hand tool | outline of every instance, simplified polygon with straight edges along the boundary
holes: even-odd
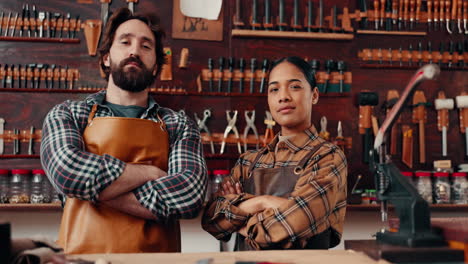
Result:
[[[358,185],[359,181],[361,180],[362,176],[360,173],[357,177],[357,178],[354,185],[353,186],[350,193],[353,194],[355,190]]]
[[[313,24],[313,2],[310,0],[308,0],[307,19],[307,30],[308,32],[312,32]]]
[[[64,66],[66,67],[61,67],[60,73],[59,90],[62,86],[62,82],[63,84],[63,89],[67,89],[68,84],[67,82],[67,78],[66,80],[67,75],[68,65]]]
[[[428,58],[427,60],[429,64],[432,64],[432,59],[433,61],[432,56],[433,58],[432,53],[432,44],[430,40],[427,44],[427,58]]]
[[[388,50],[386,52],[386,56],[385,56],[387,59],[389,65],[392,65],[393,63],[393,57],[392,59],[393,53],[392,48],[388,48]]]
[[[404,4],[403,17],[403,24],[405,31],[408,27],[408,24],[409,16],[408,12],[409,8],[409,0],[404,0]]]
[[[464,30],[464,34],[468,34],[468,1],[463,1],[463,20]]]
[[[458,32],[459,34],[463,34],[463,31],[461,27],[462,13],[463,4],[462,0],[458,0],[457,3],[457,22]]]
[[[339,86],[339,92],[342,93],[344,92],[344,73],[346,70],[346,63],[343,61],[338,61],[337,64],[337,70],[338,70],[340,75]],[[391,52],[390,53],[391,55]]]
[[[31,15],[30,11],[29,6],[30,5],[26,4],[26,14],[27,26],[26,28],[28,33],[28,37],[31,37]]]
[[[363,162],[368,164],[369,160],[369,153],[371,149],[372,140],[371,127],[372,126],[371,122],[371,118],[373,106],[378,105],[378,97],[377,93],[373,92],[359,92],[359,134],[363,135]]]
[[[11,12],[9,12],[5,28],[5,32],[4,36],[8,36],[9,29],[10,25],[11,17]]]
[[[252,0],[252,9],[251,24],[252,30],[257,30],[258,23],[257,16],[257,0]]]
[[[427,30],[429,33],[432,29],[432,0],[427,0]],[[434,0],[436,1],[438,0]]]
[[[374,29],[377,30],[379,29],[379,0],[374,0],[374,20],[375,18],[374,25]]]
[[[273,119],[271,114],[269,111],[265,111],[266,116],[263,123],[267,125],[263,141],[263,146],[266,146],[274,137],[274,133],[273,128],[276,123]]]
[[[391,1],[392,11],[392,16],[391,14],[392,20],[392,24],[395,25],[397,24],[398,14],[398,0],[393,0]]]
[[[49,65],[47,64],[43,64],[43,67],[40,72],[40,80],[43,80],[44,82],[44,88],[47,88],[47,78]],[[40,88],[40,84],[39,83],[38,88]]]
[[[409,125],[403,125],[402,128],[403,139],[402,150],[402,162],[410,168],[413,168],[413,129],[411,129]]]
[[[209,92],[213,92],[213,73],[214,63],[212,58],[209,58],[208,61],[209,76]]]
[[[75,70],[73,69],[69,69],[67,65],[66,79],[66,83],[65,87],[66,89],[73,90],[74,88],[74,78]]]
[[[51,89],[53,88],[53,83],[54,71],[56,67],[55,63],[54,65],[53,63],[50,68],[47,69],[47,73],[46,88]]]
[[[58,34],[57,35],[57,30],[60,30],[61,28],[61,14],[59,13],[54,13],[55,25],[55,26],[52,30],[52,37],[55,38],[56,38]]]
[[[80,16],[78,14],[75,19],[70,21],[71,29],[70,27],[71,31],[71,35],[70,38],[75,38],[77,29],[79,26],[79,20]]]
[[[443,0],[439,0],[439,26],[441,30],[443,30],[445,15],[444,16],[445,8],[445,1]]]
[[[35,35],[33,36],[38,37],[38,30],[37,23],[38,17],[38,13],[36,9],[36,7],[34,4],[32,8],[33,14],[34,20],[33,20],[35,27]],[[31,26],[30,27],[31,29]]]
[[[384,26],[385,12],[385,8],[387,0],[380,0],[380,9],[379,20],[379,24],[380,28],[383,28]]]
[[[225,146],[226,144],[226,140],[230,131],[233,131],[237,140],[237,145],[239,154],[243,153],[242,152],[241,145],[239,139],[240,139],[238,131],[235,125],[237,118],[238,110],[232,111],[227,110],[226,113],[228,124],[224,132],[223,139],[221,147],[220,154],[224,153]],[[233,115],[230,114],[233,113]]]
[[[40,88],[40,80],[41,82],[40,76],[41,78],[40,74],[44,66],[43,64],[37,64],[36,68],[34,70],[34,84],[35,82],[34,88],[36,89]]]
[[[447,65],[450,69],[452,66],[453,57],[454,49],[454,45],[453,41],[449,41],[449,51],[448,51],[450,55],[449,57],[450,59],[448,61]]]
[[[7,86],[10,86],[7,88],[13,88],[13,77],[14,65],[11,65],[10,68],[7,68],[7,77],[6,82]]]
[[[34,126],[31,126],[30,129],[30,135],[28,149],[28,155],[33,155],[34,153],[33,144],[34,146],[34,134],[35,130]]]
[[[215,154],[214,144],[211,138],[211,134],[206,124],[207,120],[211,117],[211,110],[209,109],[205,109],[203,112],[203,119],[199,120],[201,119],[197,116],[197,113],[194,113],[195,119],[198,126],[200,132],[206,132],[207,134],[210,138],[210,143],[211,153],[214,154]]]
[[[385,3],[385,30],[387,31],[391,31],[392,29],[392,0],[386,0]],[[397,0],[393,0],[395,1]]]
[[[299,8],[300,10],[299,4],[299,0],[294,0],[293,12],[292,27],[294,31],[300,31],[302,27],[299,23],[300,19]]]
[[[434,30],[436,31],[438,30],[439,22],[439,7],[440,1],[444,1],[442,0],[434,0],[433,5],[433,12]]]
[[[111,0],[100,0],[101,4],[101,16],[102,26],[105,30],[109,14],[109,6],[111,2]]]
[[[416,27],[417,27],[420,21],[421,14],[421,10],[422,0],[416,0],[416,8],[415,19],[415,23]]]
[[[331,22],[329,26],[332,32],[341,32],[342,30],[343,29],[338,26],[338,10],[336,5],[335,4],[332,8],[331,13]]]
[[[24,67],[22,67],[19,63],[18,67],[19,75],[18,84],[18,88],[23,88],[23,83],[24,84],[25,84],[26,72]],[[24,86],[25,89],[27,87],[25,86]]]
[[[242,21],[242,17],[241,10],[242,12],[241,4],[241,0],[236,0],[236,12],[234,16],[234,20],[233,24],[234,24],[236,28],[239,28],[244,26],[244,23]]]
[[[128,8],[132,13],[132,15],[135,11],[135,4],[138,3],[138,0],[126,0],[128,4]]]
[[[382,49],[380,48],[378,48],[377,53],[378,62],[379,64],[383,64],[383,56]]]
[[[399,2],[398,9],[399,7],[398,16],[398,30],[400,31],[402,30],[403,22],[403,14],[404,2],[403,0],[399,0]],[[395,1],[397,0],[393,0]]]
[[[70,24],[71,14],[69,13],[67,13],[65,18],[63,20],[63,26],[62,26],[59,34],[59,38],[62,38],[64,34],[63,33],[64,30],[67,34],[67,38],[70,38]]]
[[[56,88],[60,89],[61,88],[60,83],[61,70],[61,66],[59,66],[54,69],[54,75],[52,84],[52,88],[54,88],[54,83],[56,83],[58,87]]]
[[[264,89],[266,77],[266,73],[268,69],[269,65],[269,63],[268,59],[264,59],[262,65],[262,74],[260,86],[259,92],[262,93],[264,92]]]
[[[409,16],[410,26],[410,30],[413,30],[414,28],[414,22],[415,12],[415,8],[416,0],[410,0],[409,3]]]
[[[422,66],[422,51],[423,53],[422,43],[420,40],[418,43],[418,50],[417,54],[418,64],[420,66]]]
[[[457,18],[458,1],[456,0],[452,0],[451,11],[448,12],[451,13],[450,20],[450,29],[454,31],[455,31],[455,22]]]
[[[187,48],[182,48],[180,54],[180,58],[178,67],[182,69],[186,69],[187,67],[189,55],[189,49]]]
[[[0,14],[0,36],[2,35],[3,25],[4,16],[4,12],[2,11]]]
[[[317,20],[318,18],[318,30],[319,32],[323,32],[324,28],[323,26],[323,22],[324,16],[323,17],[324,7],[323,0],[319,0],[319,6]]]
[[[466,92],[461,92],[463,93],[455,98],[456,102],[457,108],[459,108],[459,112],[460,132],[465,134],[465,142],[466,146],[465,150],[465,154],[468,158],[468,96]]]
[[[323,88],[323,93],[327,93],[328,88],[328,84],[331,78],[330,72],[331,72],[335,69],[336,65],[335,61],[331,60],[327,60],[325,63],[325,67],[327,74],[327,75]]]
[[[244,150],[245,152],[248,150],[247,145],[248,132],[251,130],[253,131],[256,141],[256,148],[258,151],[259,147],[259,137],[255,124],[255,110],[251,110],[253,111],[245,111],[244,113],[245,119],[247,124],[244,130],[243,137],[245,141],[244,142]]]
[[[256,58],[251,58],[250,69],[251,67],[251,71],[250,88],[250,93],[254,93],[255,89],[255,85],[256,71]]]
[[[408,65],[411,66],[412,66],[413,56],[413,48],[411,43],[410,43],[408,48],[408,52],[410,56],[408,60]]]
[[[229,57],[228,62],[229,75],[228,82],[227,92],[230,93],[232,92],[232,83],[233,79],[234,65],[235,62],[233,57]]]
[[[396,120],[394,124],[392,125],[390,139],[390,154],[393,155],[397,154],[397,147],[398,127],[399,122],[400,124],[400,119]],[[399,98],[399,94],[397,90],[392,89],[387,92],[386,112],[387,114],[388,115],[392,108],[398,100]]]
[[[2,84],[3,88],[7,88],[7,84],[8,70],[9,69],[8,64],[4,64],[6,65],[3,65],[2,72]]]
[[[439,49],[440,59],[438,60],[438,64],[440,67],[445,66],[442,62],[443,62],[442,56],[444,53],[444,46],[443,42],[440,42]]]
[[[243,93],[244,81],[244,74],[245,64],[245,60],[244,58],[240,58],[239,63],[240,76],[239,81],[239,93]]]
[[[446,28],[448,33],[451,34],[453,33],[451,29],[450,23],[451,17],[451,2],[452,1],[449,0],[445,1],[445,8],[446,6],[445,14]]]
[[[224,69],[225,59],[224,57],[220,57],[219,60],[219,71],[218,88],[218,92],[222,92],[223,86]]]
[[[457,43],[458,60],[457,66],[461,68],[463,68],[465,66],[464,57],[463,59],[464,50],[464,46],[462,41],[461,41]]]
[[[312,71],[314,75],[315,77],[317,72],[318,72],[320,65],[320,61],[315,59],[314,59],[310,61],[309,62],[310,66],[311,64]]]
[[[324,139],[328,141],[330,138],[330,134],[327,130],[327,120],[326,116],[322,116],[320,122],[321,129],[319,133],[319,136]]]
[[[33,89],[34,89],[35,85],[35,77],[34,73],[36,68],[36,64],[28,64],[28,68],[29,72],[27,72],[29,78],[31,78],[28,80],[32,80],[30,82],[30,88]]]
[[[39,37],[42,38],[44,36],[43,32],[44,30],[44,26],[45,12],[39,12],[39,15],[38,16],[40,25],[39,28]]]
[[[264,24],[264,29],[267,30],[268,30],[273,27],[272,23],[271,12],[270,0],[265,0],[264,7],[265,7]]]
[[[19,140],[20,134],[20,130],[15,128],[14,130],[14,134],[15,136],[13,142],[13,154],[15,154],[15,155],[20,153],[20,138]]]
[[[13,69],[13,71],[12,86],[15,87],[14,82],[14,80],[18,80],[17,88],[21,88],[20,79],[20,71],[21,65],[19,65]]]
[[[278,29],[279,31],[283,31],[286,30],[286,25],[284,17],[285,15],[284,0],[279,0],[279,7],[278,11],[279,13],[278,18],[279,16],[278,23]]]
[[[454,100],[452,99],[447,99],[444,92],[443,91],[439,91],[437,99],[435,101],[435,108],[437,111],[437,126],[438,130],[442,132],[442,156],[445,157],[447,156],[447,131],[449,127],[449,110],[453,109],[454,107]]]
[[[419,126],[419,153],[420,163],[426,163],[425,138],[425,129],[424,124],[427,120],[426,109],[425,110],[426,103],[426,99],[423,91],[416,91],[413,98],[413,123],[417,123]]]
[[[11,33],[10,37],[11,36],[12,38],[15,34],[15,32],[17,24],[19,14],[17,13],[16,12],[14,19],[13,18],[13,23]]]
[[[345,140],[343,136],[343,132],[342,125],[341,121],[339,121],[337,127],[337,136],[335,137],[334,144],[341,148],[344,152],[345,148],[345,144],[346,146]]]
[[[364,14],[368,15],[367,14],[367,5],[366,0],[358,0],[358,3],[360,12],[360,16],[362,16]],[[367,17],[361,17],[359,23],[359,28],[362,29],[367,29],[368,27],[368,21]]]
[[[47,38],[51,38],[52,25],[51,24],[51,14],[50,12],[46,12],[45,24],[47,24],[47,35],[46,33]]]
[[[0,118],[0,155],[3,155],[4,151],[4,137],[3,139],[4,133],[4,128],[5,120],[4,118]]]
[[[25,26],[27,22],[25,21],[26,15],[26,8],[25,4],[22,5],[22,9],[21,22],[22,22],[19,32],[19,37],[22,37],[23,35],[23,31],[26,26]]]

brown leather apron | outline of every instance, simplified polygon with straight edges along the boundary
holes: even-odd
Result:
[[[270,195],[287,198],[293,191],[298,180],[302,175],[305,168],[308,162],[324,143],[321,143],[316,146],[295,166],[289,166],[273,168],[255,168],[256,164],[263,155],[265,149],[260,150],[248,170],[249,177],[245,179],[242,179],[242,183],[244,192],[255,195]],[[245,242],[245,238],[237,232],[235,250],[237,251],[256,250]],[[319,235],[317,239],[314,238],[318,236],[311,237],[315,241],[308,241],[307,248],[311,249],[316,248],[330,248],[317,244],[321,243],[327,244],[328,240],[324,237]],[[282,249],[279,245],[276,249]],[[274,244],[272,249],[275,249]]]
[[[142,219],[119,211],[99,203],[94,203],[73,198],[67,198],[62,218],[59,235],[58,244],[64,248],[65,253],[72,254],[115,253],[164,252],[180,252],[180,231],[179,222],[175,220],[169,220],[163,223]],[[94,105],[88,119],[88,124],[84,132],[83,137],[87,151],[100,155],[108,154],[128,163],[141,163],[154,165],[167,172],[169,146],[168,135],[164,124],[158,116],[159,122],[135,118],[107,117],[94,117],[98,105]]]

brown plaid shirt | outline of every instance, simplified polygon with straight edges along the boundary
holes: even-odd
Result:
[[[202,225],[204,229],[218,239],[223,240],[228,240],[232,234],[246,225],[248,234],[246,242],[256,249],[281,248],[305,247],[308,239],[331,228],[333,237],[339,241],[342,233],[346,209],[347,175],[347,164],[345,156],[338,147],[326,141],[306,165],[303,175],[296,182],[293,192],[289,195],[288,200],[278,208],[271,208],[252,215],[237,208],[240,203],[255,196],[244,193],[237,195],[232,194],[224,196],[220,196],[209,202],[203,216]],[[314,126],[310,128],[292,138],[278,143],[278,134],[267,147],[268,151],[261,157],[254,168],[274,168],[288,166],[294,166],[310,151],[317,145],[325,141],[319,137]],[[231,173],[231,181],[236,182],[242,182],[241,179],[248,177],[248,169],[259,151],[249,151],[241,156]],[[279,143],[277,152],[275,155],[275,145]]]

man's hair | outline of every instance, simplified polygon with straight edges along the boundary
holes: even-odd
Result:
[[[296,66],[303,74],[313,90],[316,86],[316,79],[312,69],[311,65],[301,58],[296,56],[291,56],[289,57],[284,57],[274,62],[273,63],[270,69],[270,72],[277,66],[283,62],[287,61],[288,62]]]
[[[136,19],[141,21],[147,25],[154,34],[155,42],[155,50],[157,70],[155,78],[160,72],[165,61],[165,55],[163,51],[162,38],[166,35],[160,25],[160,20],[158,16],[151,14],[134,14],[127,8],[121,8],[110,17],[104,32],[101,46],[99,49],[99,63],[102,70],[105,74],[107,80],[109,79],[110,71],[110,67],[104,66],[104,56],[109,54],[110,49],[114,40],[117,29],[120,25],[129,20]]]

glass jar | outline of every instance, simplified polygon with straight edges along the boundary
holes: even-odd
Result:
[[[30,202],[33,203],[50,203],[50,188],[47,186],[48,182],[47,178],[43,169],[36,169],[32,171],[32,176],[30,190]]]
[[[229,176],[230,173],[229,170],[214,170],[213,172],[213,176],[211,182],[211,195],[213,199],[217,194],[217,192],[222,189],[221,185],[224,180],[225,177]]]
[[[3,203],[8,203],[9,184],[10,179],[9,176],[9,170],[1,169],[0,170],[0,204]]]
[[[15,169],[11,171],[12,175],[10,181],[9,202],[13,204],[22,203],[30,203],[30,180],[31,182],[30,170],[20,169]]]
[[[205,202],[207,202],[211,199],[212,195],[211,193],[212,189],[211,184],[212,186],[212,179],[211,181],[212,175],[212,174],[210,170],[209,171],[208,169],[207,174],[209,180],[207,186],[205,197]]]
[[[434,187],[434,202],[437,204],[446,204],[450,203],[451,194],[449,177],[449,173],[447,172],[438,172],[434,173],[434,175],[435,179],[433,189]]]
[[[468,182],[466,177],[468,173],[464,172],[457,172],[452,174],[452,202],[455,204],[468,204]]]
[[[402,171],[401,174],[407,178],[409,182],[413,185],[415,184],[413,178],[413,172],[409,171]]]
[[[416,178],[415,182],[416,188],[421,197],[428,203],[431,204],[433,203],[432,190],[432,186],[431,177],[430,179],[431,173],[429,172],[416,172],[415,174]]]

